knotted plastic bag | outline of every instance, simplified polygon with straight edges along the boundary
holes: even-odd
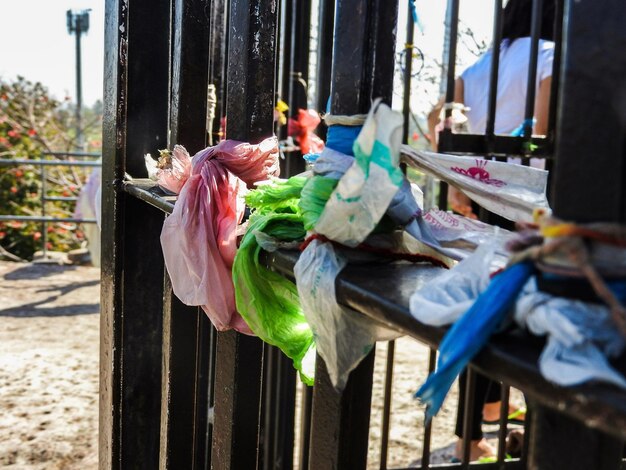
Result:
[[[406,145],[401,148],[403,159],[408,164],[448,182],[462,191],[473,200],[488,210],[512,221],[533,221],[533,211],[538,208],[549,209],[546,193],[548,171],[504,162],[484,160],[479,158],[455,156],[424,151],[417,151]]]
[[[176,145],[171,153],[167,150],[160,151],[160,156],[157,162],[148,154],[144,156],[149,178],[157,182],[160,187],[172,193],[179,194],[183,186],[191,174],[192,159],[186,149],[180,145]]]
[[[313,385],[315,350],[313,335],[301,309],[295,284],[283,276],[266,268],[259,260],[261,250],[272,251],[291,242],[299,243],[304,239],[305,233],[297,203],[305,178],[294,177],[285,182],[277,182],[262,186],[248,195],[245,200],[255,209],[250,218],[247,230],[235,258],[233,268],[233,276],[238,310],[253,332],[264,341],[278,347],[294,361],[294,367],[299,371],[303,382]]]
[[[184,185],[171,215],[165,219],[161,235],[161,242],[166,266],[170,276],[174,293],[185,305],[200,305],[218,330],[234,329],[250,335],[250,329],[236,311],[231,269],[237,248],[236,243],[236,228],[243,218],[244,204],[239,196],[246,186],[258,181],[264,180],[279,173],[277,138],[269,138],[257,145],[227,140],[199,152],[193,157],[191,175]]]
[[[341,306],[336,302],[335,289],[335,278],[346,264],[345,258],[337,255],[332,244],[313,239],[302,253],[294,268],[294,273],[304,313],[315,337],[317,351],[324,360],[332,383],[336,389],[341,390],[345,387],[350,373],[373,348],[377,340],[392,340],[400,334],[382,327],[363,315],[348,308]]]
[[[355,160],[338,182],[315,226],[316,232],[348,246],[355,247],[371,233],[387,210],[391,201],[403,182],[404,176],[399,167],[399,147],[402,124],[402,116],[377,100],[373,105],[362,129],[354,143]]]

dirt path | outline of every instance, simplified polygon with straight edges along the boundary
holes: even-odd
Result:
[[[49,265],[6,263],[2,262],[0,269],[0,468],[37,470],[72,469],[97,469],[98,359],[99,321],[99,270],[95,268]]]
[[[97,468],[99,285],[99,272],[98,268],[36,264],[23,264],[0,262],[0,468],[32,470],[69,469],[91,470]],[[388,461],[389,468],[406,467],[417,462],[422,453],[423,409],[411,396],[427,376],[428,349],[411,339],[403,338],[396,341],[391,427]],[[368,468],[379,468],[379,453],[383,399],[383,387],[387,345],[380,343],[377,350],[372,407]],[[434,424],[432,442],[433,462],[448,462],[452,455],[457,389],[455,385]]]

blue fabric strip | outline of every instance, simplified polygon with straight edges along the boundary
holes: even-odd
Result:
[[[363,126],[351,126],[333,125],[328,128],[326,144],[327,147],[347,155],[354,156],[353,145]]]

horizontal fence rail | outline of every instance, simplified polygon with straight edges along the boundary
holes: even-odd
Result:
[[[42,255],[45,260],[48,256],[48,246],[47,225],[53,223],[96,224],[97,220],[93,218],[59,217],[47,216],[45,202],[74,202],[78,201],[78,197],[72,196],[51,196],[47,195],[46,177],[47,179],[46,168],[51,167],[70,167],[93,168],[101,168],[103,164],[99,161],[71,160],[56,159],[52,160],[40,158],[42,159],[0,159],[0,167],[21,166],[35,166],[40,168],[41,191],[40,195],[41,211],[41,215],[30,215],[4,214],[0,215],[0,221],[5,222],[29,222],[42,223],[42,227],[41,231]],[[76,152],[44,152],[43,155],[56,157],[83,158],[99,158],[102,156],[98,153]]]

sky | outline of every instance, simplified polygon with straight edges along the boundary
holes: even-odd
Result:
[[[68,9],[81,10],[90,9],[90,31],[82,37],[82,63],[83,103],[88,106],[102,98],[103,80],[104,8],[105,0],[0,0],[0,9],[3,19],[0,29],[0,42],[3,46],[0,56],[0,77],[10,80],[20,74],[29,80],[42,82],[57,99],[69,96],[73,102],[76,97],[75,59],[75,36],[67,34],[66,13]],[[441,51],[443,44],[446,0],[416,0],[416,5],[422,28],[417,30],[414,43],[422,50],[429,60],[441,60]],[[491,25],[493,0],[462,0],[460,4],[460,19],[481,38],[488,39],[491,34]],[[399,40],[403,41],[406,18],[406,7],[408,0],[400,0]],[[432,100],[433,91],[419,88],[419,82],[414,92],[418,101],[423,94]],[[473,58],[460,50],[460,62],[465,63]]]
[[[75,36],[68,34],[66,20],[66,11],[70,9],[79,10],[91,9],[90,16],[90,27],[88,33],[82,36],[82,64],[83,104],[88,106],[101,99],[103,86],[104,0],[0,0],[0,9],[3,22],[0,28],[0,42],[3,46],[0,55],[0,76],[4,79],[12,79],[20,75],[33,82],[39,81],[48,88],[52,95],[59,99],[69,96],[73,102],[76,98],[76,78]]]

